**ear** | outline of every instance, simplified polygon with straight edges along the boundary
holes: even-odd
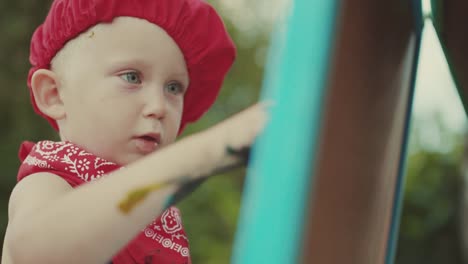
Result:
[[[31,81],[31,86],[35,101],[40,111],[51,118],[55,120],[59,120],[65,118],[65,110],[59,89],[60,84],[58,76],[53,71],[45,69],[38,69],[33,75]]]

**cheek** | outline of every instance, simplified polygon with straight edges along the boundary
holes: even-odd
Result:
[[[170,112],[170,118],[169,118],[171,123],[170,126],[173,131],[172,132],[176,134],[177,134],[178,130],[179,130],[180,124],[182,118],[183,110],[183,102],[180,103],[172,105],[169,112]]]
[[[72,103],[70,111],[73,113],[70,117],[74,123],[82,129],[94,129],[96,134],[101,132],[105,133],[121,131],[125,127],[132,126],[137,114],[137,108],[132,99],[124,96],[117,96],[113,94],[105,93],[94,93],[88,96],[83,96],[79,98]]]
[[[182,117],[183,109],[184,105],[183,100],[182,98],[178,100],[173,102],[171,106],[172,108],[171,110],[174,114],[175,118],[179,120],[180,121]]]
[[[97,102],[95,111],[97,112],[96,117],[99,118],[102,123],[113,129],[116,128],[120,128],[124,127],[131,126],[137,121],[138,117],[138,104],[130,97],[121,97],[115,98],[104,98]]]

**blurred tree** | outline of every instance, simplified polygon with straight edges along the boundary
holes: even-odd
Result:
[[[467,226],[468,220],[468,132],[465,132],[463,143],[463,152],[461,166],[461,175],[462,183],[461,188],[462,190],[460,194],[460,209],[459,211],[461,216],[458,225],[460,230],[461,242],[461,249],[464,263],[468,263],[468,224]]]
[[[3,238],[7,223],[7,208],[9,196],[16,181],[16,175],[19,164],[17,153],[21,140],[38,140],[42,138],[54,138],[52,130],[47,123],[35,115],[29,103],[29,97],[26,82],[27,73],[29,65],[28,59],[29,53],[29,40],[34,29],[45,16],[50,0],[40,0],[34,1],[20,0],[18,1],[0,1],[0,62],[0,99],[0,164],[2,168],[2,176],[0,180],[0,232],[3,245]]]
[[[463,256],[460,225],[461,203],[462,192],[465,184],[462,179],[461,168],[461,162],[463,150],[461,136],[448,130],[443,127],[440,116],[436,115],[431,121],[431,139],[422,140],[425,127],[422,123],[415,122],[411,133],[410,156],[406,174],[405,193],[396,260],[396,264],[438,264],[442,263],[459,264],[464,263]],[[439,147],[427,144],[428,140],[439,142]],[[442,144],[447,145],[450,141],[452,147],[446,148]]]

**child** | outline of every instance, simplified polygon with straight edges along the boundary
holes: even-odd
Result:
[[[11,195],[9,207],[9,223],[5,239],[2,263],[87,263],[191,263],[187,238],[183,228],[179,211],[169,203],[179,196],[173,196],[183,183],[196,181],[216,171],[239,163],[243,159],[235,154],[249,146],[264,126],[266,116],[265,105],[258,104],[209,129],[172,144],[188,122],[196,121],[211,106],[235,57],[235,48],[220,18],[210,6],[201,0],[55,0],[44,23],[36,30],[32,38],[30,60],[32,64],[28,81],[34,108],[56,128],[61,138],[61,142],[43,141],[34,144],[26,141],[20,149],[20,156],[23,161],[18,174],[18,183]],[[152,186],[149,193],[142,191],[146,186]]]

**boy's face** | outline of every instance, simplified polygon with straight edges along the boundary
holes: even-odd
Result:
[[[59,91],[65,110],[64,118],[58,121],[62,139],[72,141],[98,156],[122,165],[132,162],[157,149],[174,141],[178,133],[182,114],[184,94],[189,84],[189,78],[183,54],[173,40],[160,28],[144,20],[127,17],[115,18],[113,24],[99,24],[69,43],[54,59],[52,68],[58,74],[60,81]]]

